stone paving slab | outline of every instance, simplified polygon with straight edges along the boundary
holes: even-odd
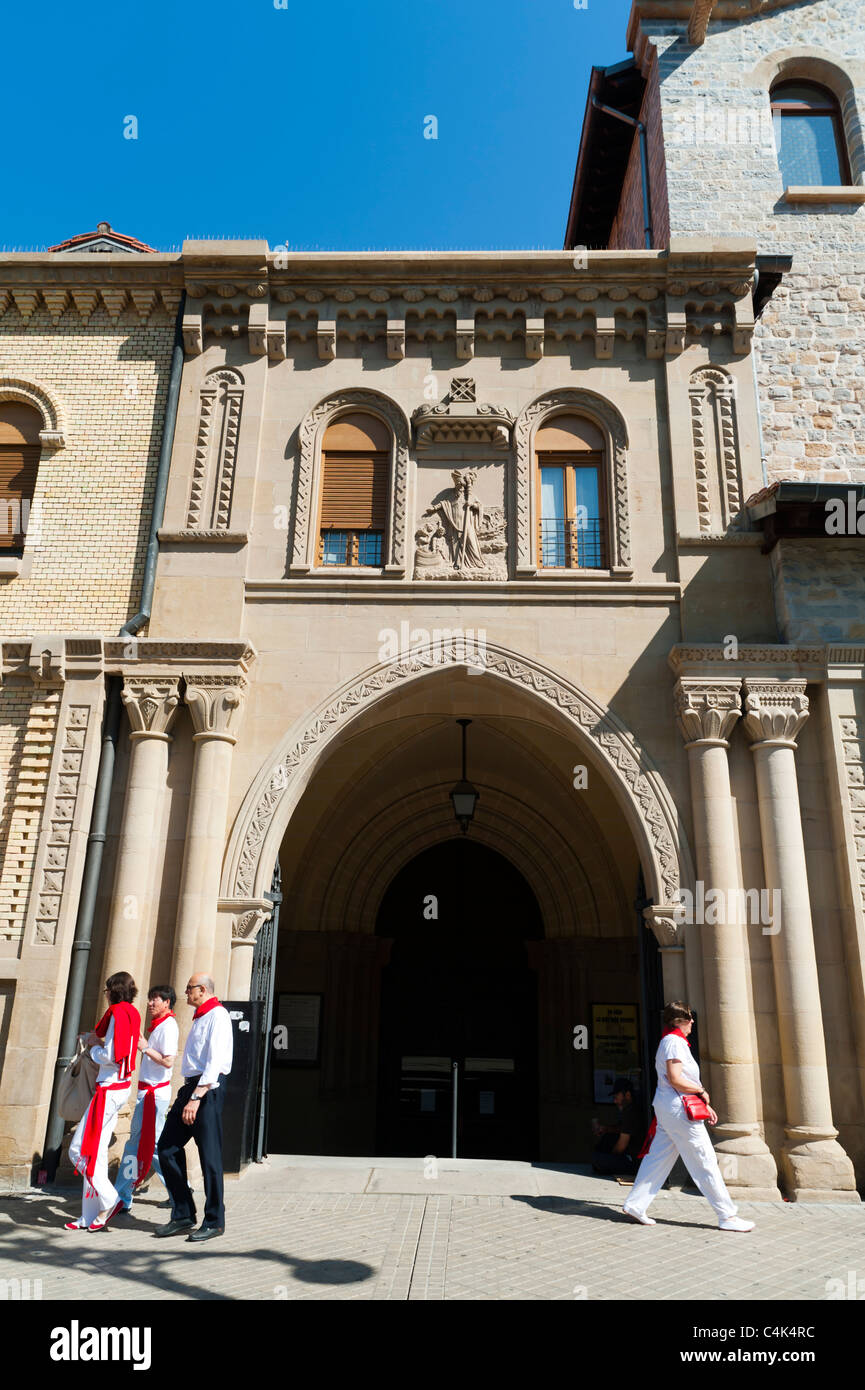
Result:
[[[181,1237],[156,1242],[153,1232],[168,1219],[156,1182],[134,1211],[103,1233],[66,1233],[61,1224],[79,1211],[79,1190],[19,1194],[0,1199],[0,1295],[12,1296],[10,1280],[40,1280],[43,1299],[172,1300],[625,1300],[826,1300],[828,1280],[865,1276],[865,1207],[845,1204],[739,1203],[740,1212],[758,1223],[748,1236],[719,1232],[709,1205],[699,1196],[677,1191],[661,1192],[651,1211],[659,1224],[648,1229],[625,1220],[620,1210],[627,1189],[577,1168],[527,1165],[440,1163],[438,1179],[415,1192],[423,1165],[409,1160],[293,1163],[283,1157],[251,1168],[240,1180],[226,1184],[227,1228],[225,1237],[197,1248]],[[369,1190],[377,1174],[398,1189],[405,1182],[410,1191]],[[476,1193],[452,1190],[474,1181]],[[511,1192],[488,1190],[510,1180]]]

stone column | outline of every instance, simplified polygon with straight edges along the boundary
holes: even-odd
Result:
[[[237,913],[232,916],[229,972],[226,998],[236,1001],[250,999],[254,951],[259,930],[272,911],[272,905],[268,904]]]
[[[858,1201],[852,1163],[838,1142],[833,1123],[795,760],[795,738],[809,714],[805,679],[745,679],[746,701],[745,729],[751,739],[755,762],[766,888],[780,892],[780,930],[770,936],[787,1118],[781,1168],[791,1197],[801,1200]]]
[[[757,1096],[747,964],[746,924],[740,911],[740,877],[728,758],[728,738],[740,715],[741,678],[679,679],[675,689],[676,717],[688,752],[698,879],[702,880],[704,896],[715,890],[710,915],[718,920],[696,923],[701,934],[706,1012],[703,1033],[705,1052],[711,1064],[712,1103],[722,1121],[712,1132],[717,1151],[729,1157],[719,1161],[727,1183],[752,1200],[780,1200],[775,1161],[765,1142],[757,1115]]]
[[[650,906],[643,913],[647,929],[653,931],[656,937],[661,958],[663,990],[665,1001],[686,1001],[688,997],[686,978],[683,926],[670,915],[669,910]]]
[[[217,909],[226,830],[232,756],[246,683],[240,675],[198,674],[186,676],[185,701],[194,726],[194,755],[172,964],[172,977],[180,993],[193,971],[215,971]]]
[[[139,991],[139,1007],[144,1017],[150,938],[158,905],[158,890],[155,881],[155,836],[159,823],[159,810],[167,782],[169,744],[173,741],[168,731],[175,718],[179,702],[179,678],[125,676],[121,696],[131,723],[129,770],[118,847],[103,966],[102,980],[118,970],[127,970],[134,975]]]

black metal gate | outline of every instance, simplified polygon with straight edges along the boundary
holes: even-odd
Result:
[[[651,1103],[655,1088],[654,1058],[660,1041],[663,1026],[662,1019],[665,1002],[663,988],[662,960],[656,935],[643,916],[643,909],[651,904],[651,899],[646,898],[642,869],[639,875],[637,900],[634,905],[638,915],[638,930],[642,1013],[643,1091],[642,1100],[648,1125],[653,1115]]]
[[[274,904],[271,917],[262,924],[255,942],[250,998],[261,1002],[261,1028],[260,1071],[257,1088],[257,1106],[253,1145],[253,1160],[260,1163],[265,1155],[268,1119],[272,1026],[276,955],[278,941],[280,906],[282,902],[280,865],[278,859],[274,868],[270,891],[263,895]]]

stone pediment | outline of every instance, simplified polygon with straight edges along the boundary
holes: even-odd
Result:
[[[451,390],[442,402],[418,407],[413,413],[416,449],[421,450],[438,444],[471,443],[485,444],[500,449],[508,449],[514,417],[506,408],[476,401],[474,380],[470,378],[454,378],[451,382]]]

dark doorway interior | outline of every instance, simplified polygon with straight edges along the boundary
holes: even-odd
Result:
[[[423,852],[397,874],[383,898],[376,933],[393,941],[389,965],[382,972],[380,1055],[377,1130],[378,1153],[409,1156],[450,1155],[452,1139],[453,1063],[457,1064],[457,1154],[461,1157],[535,1159],[538,1153],[537,983],[527,959],[526,941],[543,938],[543,925],[537,902],[522,875],[503,856],[462,836]]]

